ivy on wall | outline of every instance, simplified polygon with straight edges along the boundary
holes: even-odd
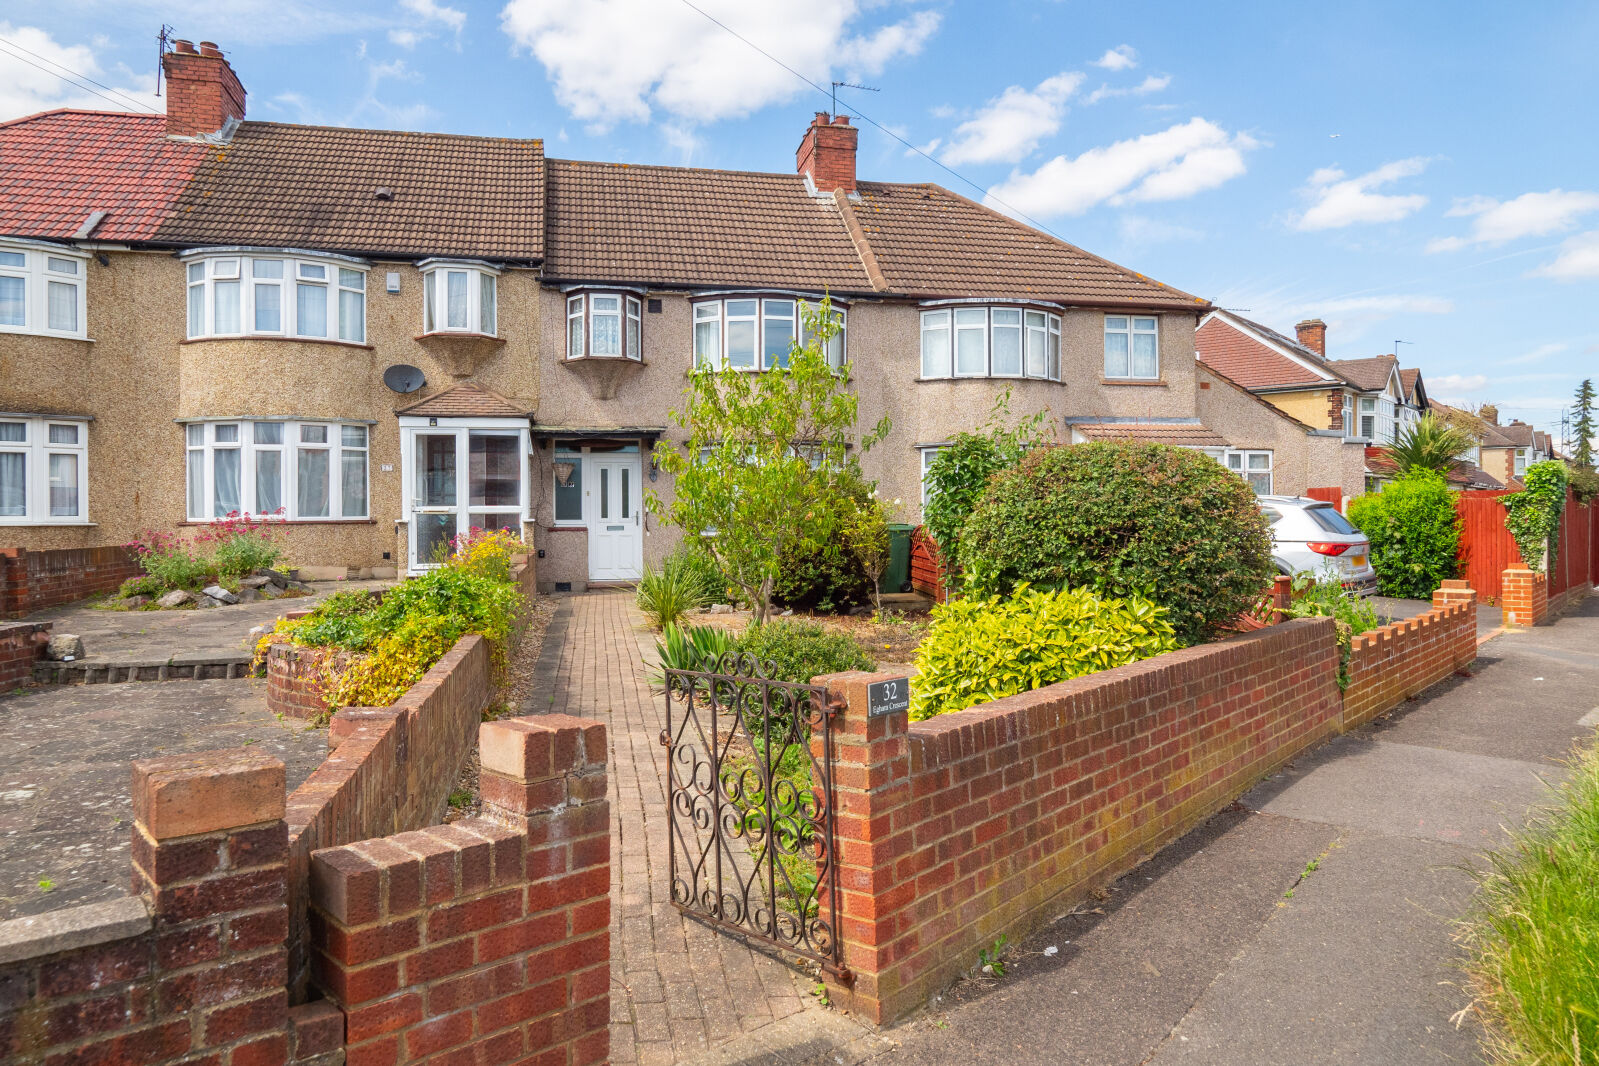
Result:
[[[1568,476],[1566,464],[1555,459],[1530,465],[1523,479],[1524,491],[1500,498],[1507,509],[1506,525],[1528,567],[1534,571],[1543,569],[1546,555],[1551,559],[1557,554],[1560,523],[1565,504]]]

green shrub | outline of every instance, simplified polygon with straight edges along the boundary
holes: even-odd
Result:
[[[835,541],[816,549],[786,553],[781,559],[779,576],[773,587],[773,599],[794,609],[819,611],[825,613],[840,613],[869,601],[871,593],[870,583],[856,557]]]
[[[703,553],[681,547],[664,559],[660,570],[647,566],[637,586],[636,599],[639,608],[651,626],[659,629],[679,623],[684,615],[712,603],[719,590],[719,573]]]
[[[1454,497],[1442,476],[1430,471],[1416,471],[1387,484],[1380,492],[1355,498],[1349,505],[1348,519],[1366,535],[1371,545],[1371,559],[1382,594],[1401,598],[1426,599],[1446,580],[1458,574],[1458,551],[1461,523],[1456,510]]]
[[[216,578],[216,569],[211,559],[194,553],[181,545],[167,549],[151,551],[140,558],[140,564],[149,576],[159,583],[163,589],[177,589],[198,590],[213,582]]]
[[[1038,590],[1023,585],[1008,600],[1000,597],[953,599],[933,609],[931,629],[918,650],[909,717],[918,721],[1157,655],[1181,646],[1166,609],[1136,595],[1125,599],[1102,598],[1088,589]]]
[[[1591,468],[1573,467],[1568,470],[1568,483],[1579,504],[1586,505],[1599,496],[1599,473]]]
[[[341,591],[327,596],[293,631],[295,644],[317,647],[335,647],[351,650],[363,650],[369,647],[382,635],[375,616],[380,599],[364,591]]]
[[[1507,1066],[1578,1066],[1594,1062],[1599,1043],[1599,894],[1593,887],[1599,884],[1599,750],[1590,748],[1574,757],[1571,776],[1559,788],[1556,805],[1514,835],[1509,848],[1490,855],[1470,920],[1462,928],[1474,1006],[1483,1020],[1489,1061]]]
[[[1334,619],[1336,639],[1340,651],[1339,686],[1346,689],[1349,682],[1348,669],[1353,637],[1380,627],[1381,623],[1373,604],[1345,588],[1339,575],[1329,568],[1318,575],[1303,571],[1293,577],[1293,599],[1288,612],[1290,617],[1330,617]]]
[[[150,575],[127,579],[118,590],[117,598],[127,598],[140,595],[152,597],[157,597],[167,591],[167,587],[158,579]]]
[[[738,640],[735,646],[737,651],[754,657],[771,680],[808,684],[814,677],[831,673],[872,669],[874,663],[848,634],[828,630],[817,623],[791,620],[777,620],[761,625],[752,625]]]
[[[265,536],[256,532],[240,532],[218,542],[213,551],[212,560],[218,573],[224,577],[244,577],[257,570],[273,566],[283,555],[282,550]]]
[[[1274,573],[1269,529],[1249,484],[1202,452],[1156,444],[1095,443],[1033,450],[1018,465],[995,476],[961,534],[959,556],[970,596],[1003,594],[1025,582],[1037,588],[1086,587],[1113,598],[1139,594],[1169,609],[1168,621],[1184,644],[1199,643],[1252,607]]]
[[[664,669],[715,672],[723,655],[735,649],[735,637],[729,631],[713,626],[683,626],[668,623],[663,629],[662,640],[656,643],[659,667],[649,678],[655,685],[664,685]]]
[[[1506,527],[1513,537],[1524,561],[1530,569],[1541,570],[1546,554],[1552,560],[1557,554],[1560,523],[1566,501],[1567,467],[1563,461],[1549,460],[1534,464],[1527,469],[1522,479],[1525,488],[1520,492],[1500,498],[1507,510]]]

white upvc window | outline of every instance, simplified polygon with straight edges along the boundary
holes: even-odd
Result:
[[[932,445],[920,447],[921,487],[921,505],[925,508],[930,498],[929,472],[933,462],[940,453],[947,449],[949,445]]]
[[[622,292],[590,292],[569,295],[567,299],[567,358],[624,358],[642,361],[641,332],[641,301],[637,296]]]
[[[1104,371],[1106,379],[1158,380],[1160,375],[1158,352],[1158,319],[1154,316],[1122,315],[1106,315],[1104,321]]]
[[[1224,464],[1247,481],[1257,495],[1272,495],[1272,452],[1268,450],[1254,450],[1226,449],[1223,458]]]
[[[0,332],[24,333],[79,338],[86,338],[86,291],[87,255],[72,248],[27,241],[0,241]]]
[[[343,341],[363,345],[366,340],[366,262],[345,257],[287,250],[246,249],[185,253],[187,296],[187,336],[191,339],[251,336]]]
[[[0,416],[0,525],[54,525],[87,523],[87,422],[42,416]]]
[[[1519,479],[1525,475],[1528,467],[1528,448],[1516,448],[1514,458],[1514,476]]]
[[[464,333],[497,336],[497,280],[500,270],[487,262],[437,259],[427,259],[419,264],[423,282],[423,334]]]
[[[1061,317],[1057,314],[1021,306],[948,306],[921,312],[922,378],[972,377],[1060,379]]]
[[[809,345],[812,337],[805,321],[807,314],[815,314],[818,302],[789,294],[695,300],[693,340],[695,367],[708,369],[767,370],[788,367],[794,344]],[[834,306],[831,313],[838,330],[828,341],[824,355],[829,366],[842,371],[845,362],[847,318],[845,309]]]
[[[366,424],[273,420],[191,422],[185,425],[187,518],[191,521],[210,521],[238,513],[296,521],[369,518],[369,428]]]

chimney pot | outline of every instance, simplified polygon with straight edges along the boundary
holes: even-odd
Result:
[[[214,42],[204,41],[199,43],[199,55],[216,58],[221,58],[222,54],[220,50]]]
[[[850,125],[848,116],[829,117],[827,112],[816,112],[813,121],[807,128],[796,154],[796,171],[809,177],[818,193],[830,193],[840,189],[849,194],[856,192],[856,164],[858,129]]]
[[[1310,319],[1298,323],[1295,328],[1298,342],[1304,347],[1325,358],[1325,348],[1326,326],[1325,322],[1319,319]]]
[[[173,50],[178,53],[190,55],[197,54],[191,41],[184,39],[174,39],[173,44]]]
[[[850,126],[850,116],[840,114],[842,115],[835,115],[832,119],[832,125]]]

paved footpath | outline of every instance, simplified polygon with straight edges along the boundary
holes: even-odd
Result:
[[[1092,902],[1014,949],[1005,979],[964,981],[923,1014],[887,1032],[899,1046],[872,1059],[877,1066],[979,1062],[1094,1066],[1200,1064],[1383,1066],[1481,1062],[1474,1020],[1451,1020],[1466,1005],[1452,923],[1467,911],[1474,885],[1468,870],[1549,794],[1543,782],[1559,777],[1558,760],[1578,741],[1593,742],[1599,714],[1599,595],[1551,627],[1506,632],[1481,647],[1474,677],[1451,679],[1383,719],[1314,750],[1121,880],[1103,902]]]
[[[681,915],[670,902],[665,786],[666,750],[658,743],[665,711],[661,696],[651,691],[644,674],[654,661],[654,641],[634,607],[631,592],[596,592],[564,598],[547,630],[531,697],[521,713],[563,713],[598,719],[608,725],[610,795],[616,826],[612,839],[612,1062],[651,1065],[678,1063],[780,1064],[858,1059],[875,1040],[866,1029],[841,1014],[823,1009],[808,992],[815,982],[778,960]]]

